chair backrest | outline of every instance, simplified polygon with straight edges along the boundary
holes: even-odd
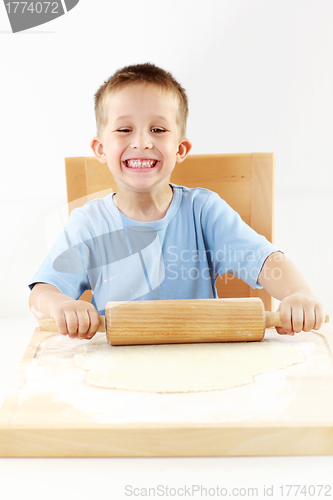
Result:
[[[238,212],[244,221],[260,234],[264,235],[269,241],[273,242],[274,176],[274,153],[239,153],[230,154],[189,155],[184,162],[176,166],[171,177],[171,182],[188,187],[201,187],[209,189],[219,194],[232,208]],[[66,176],[69,211],[93,199],[98,198],[117,191],[117,187],[113,177],[107,166],[98,162],[95,157],[75,157],[65,159]],[[265,290],[253,289],[244,282],[228,274],[217,279],[216,285],[219,297],[248,297],[259,296],[263,301],[266,310],[271,311],[273,307],[273,299]]]

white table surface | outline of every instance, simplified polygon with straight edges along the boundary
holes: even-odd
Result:
[[[228,497],[259,498],[309,498],[296,493],[296,486],[289,491],[285,486],[283,496],[280,486],[285,485],[331,485],[330,496],[324,496],[324,488],[319,496],[314,496],[310,498],[333,498],[333,456],[304,457],[245,457],[191,458],[23,458],[0,458],[0,498],[7,500],[29,499],[66,500],[70,498],[83,500],[97,498],[121,500],[127,498],[148,498],[148,488],[155,488],[156,497],[150,489],[150,498],[222,498],[226,491]],[[0,319],[0,405],[4,399],[33,332],[37,325],[34,319],[29,317],[17,319],[12,318]],[[147,496],[139,495],[143,488],[147,488]],[[256,488],[259,495],[254,495],[252,488]]]

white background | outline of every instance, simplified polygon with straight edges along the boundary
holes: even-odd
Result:
[[[95,133],[93,97],[99,85],[117,69],[130,63],[152,62],[172,72],[187,90],[190,103],[188,134],[193,143],[193,153],[274,152],[276,156],[275,242],[298,266],[333,317],[331,286],[333,276],[332,253],[333,176],[332,171],[333,105],[333,1],[329,0],[172,0],[163,3],[152,0],[83,0],[69,13],[47,24],[22,33],[12,34],[4,5],[0,3],[0,21],[1,233],[0,257],[1,287],[0,291],[1,345],[1,390],[6,390],[35,326],[27,307],[29,293],[27,284],[47,253],[51,216],[66,204],[63,157],[93,155],[88,144]],[[1,488],[10,487],[15,500],[26,488],[33,498],[70,498],[77,486],[81,498],[123,498],[124,484],[183,486],[185,482],[195,484],[263,487],[272,484],[329,481],[328,472],[333,465],[331,457],[298,458],[115,460],[0,460]],[[19,329],[13,326],[14,317]]]

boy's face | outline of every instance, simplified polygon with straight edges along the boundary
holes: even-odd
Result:
[[[171,93],[163,92],[156,86],[149,84],[131,84],[110,95],[107,100],[107,122],[100,136],[92,139],[91,146],[96,156],[102,163],[106,163],[114,177],[119,190],[133,190],[137,192],[151,192],[157,189],[169,189],[170,176],[175,165],[183,161],[191,148],[191,144],[186,138],[181,138],[177,120],[178,104],[175,98]]]

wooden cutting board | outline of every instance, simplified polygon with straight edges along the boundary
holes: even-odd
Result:
[[[297,347],[303,352],[305,362],[280,370],[256,376],[250,384],[225,390],[190,393],[161,394],[97,388],[85,383],[86,372],[74,364],[73,357],[86,345],[86,341],[72,340],[57,333],[35,331],[20,365],[10,391],[0,411],[0,457],[86,457],[207,456],[320,455],[333,453],[333,332],[326,324],[319,332],[302,333],[294,337],[279,337],[274,330],[267,330],[264,338],[273,338]]]

